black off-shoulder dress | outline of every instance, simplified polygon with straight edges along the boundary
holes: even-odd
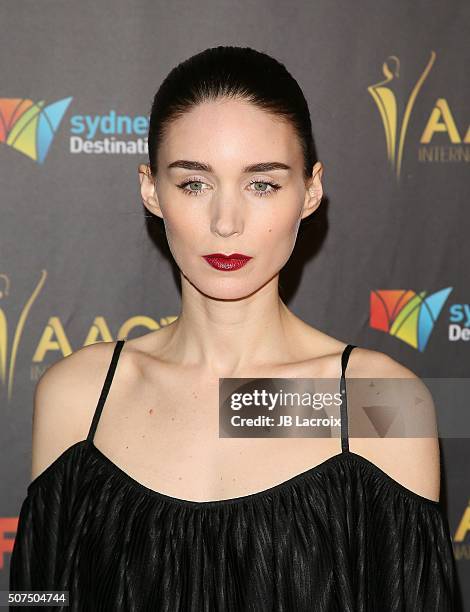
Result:
[[[148,488],[121,469],[93,444],[93,439],[124,341],[117,341],[87,438],[68,448],[30,484],[20,510],[19,522],[10,564],[10,590],[69,590],[70,606],[50,609],[79,611],[238,612],[444,612],[456,610],[456,570],[448,524],[440,504],[411,491],[361,455],[349,450],[345,370],[353,345],[346,345],[341,359],[341,452],[309,469],[267,489],[237,498],[200,502],[175,498]]]

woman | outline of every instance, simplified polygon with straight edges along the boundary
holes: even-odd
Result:
[[[154,97],[149,126],[149,164],[139,167],[142,200],[150,213],[163,219],[170,249],[181,273],[182,303],[180,316],[170,325],[136,339],[86,346],[51,367],[36,386],[33,440],[33,479],[22,507],[11,563],[11,589],[69,589],[71,610],[252,611],[453,610],[455,570],[448,527],[439,505],[439,452],[436,438],[397,439],[356,438],[348,448],[346,401],[342,404],[341,446],[336,438],[218,438],[218,377],[336,378],[341,371],[341,391],[345,394],[345,371],[351,377],[413,378],[414,374],[384,354],[346,344],[306,324],[292,313],[278,296],[278,276],[293,250],[301,220],[315,212],[322,198],[322,163],[316,160],[307,103],[298,85],[280,62],[250,48],[219,47],[199,53],[173,69]]]

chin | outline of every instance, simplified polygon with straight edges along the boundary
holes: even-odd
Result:
[[[232,300],[243,299],[255,292],[260,288],[261,284],[253,284],[253,279],[241,278],[228,278],[216,280],[205,278],[202,282],[195,282],[189,279],[187,280],[200,292],[210,298],[221,300]]]

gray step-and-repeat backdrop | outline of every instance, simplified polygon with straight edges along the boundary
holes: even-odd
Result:
[[[139,196],[137,166],[146,160],[146,137],[151,100],[162,79],[175,64],[208,47],[224,44],[253,47],[282,61],[299,82],[309,102],[319,158],[324,164],[325,198],[313,221],[300,230],[297,247],[281,278],[284,299],[298,316],[341,340],[385,352],[423,377],[469,377],[470,368],[470,245],[469,171],[470,149],[469,4],[463,1],[361,2],[200,1],[68,2],[62,0],[20,1],[1,4],[0,161],[0,588],[6,589],[19,509],[29,480],[33,389],[40,374],[58,359],[86,343],[141,335],[171,321],[179,307],[179,292],[163,235],[148,225]],[[442,501],[447,511],[466,610],[470,610],[470,443],[464,431],[461,436],[441,440],[443,459]]]

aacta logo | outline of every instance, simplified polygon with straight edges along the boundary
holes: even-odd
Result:
[[[370,292],[370,327],[387,333],[396,337],[422,352],[426,347],[436,321],[452,289],[450,286],[427,296],[427,291],[423,291],[418,294],[410,290],[375,290]]]
[[[16,364],[21,348],[21,342],[32,310],[36,301],[42,292],[46,283],[47,271],[42,269],[40,279],[27,297],[21,311],[16,315],[10,312],[8,302],[10,298],[12,284],[8,275],[0,272],[0,393],[6,390],[8,402],[12,399]],[[32,356],[31,379],[37,381],[47,368],[45,364],[48,356],[52,355],[55,359],[69,355],[73,350],[65,328],[59,316],[50,315],[43,328],[38,331],[39,339]],[[151,317],[144,315],[133,315],[122,322],[118,328],[116,338],[127,338],[135,328],[142,328],[152,331],[172,323],[178,317],[173,315],[162,317],[158,321]],[[113,341],[113,335],[106,319],[101,315],[94,315],[84,334],[83,346],[102,341],[109,342]]]
[[[68,107],[72,100],[72,96],[52,103],[46,106],[44,100],[36,103],[28,99],[6,98],[0,98],[0,141],[6,144],[41,164],[45,160],[53,140]]]
[[[367,88],[377,107],[383,124],[385,135],[386,151],[391,170],[399,182],[406,136],[412,111],[418,96],[432,68],[436,58],[436,53],[431,51],[430,57],[422,72],[418,77],[405,105],[403,117],[399,118],[397,98],[394,89],[398,89],[397,82],[400,75],[400,62],[398,57],[392,55],[387,58],[382,65],[382,73],[385,78]],[[423,130],[420,138],[417,157],[419,162],[467,162],[470,156],[470,148],[462,145],[470,144],[470,126],[462,137],[447,100],[440,96],[429,111],[428,118],[422,121]]]

